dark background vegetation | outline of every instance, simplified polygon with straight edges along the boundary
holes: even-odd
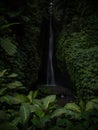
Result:
[[[0,0],[0,130],[98,130],[98,12],[98,3],[94,0],[54,0],[53,20],[54,42],[54,51],[53,62],[57,86],[59,83],[60,87],[45,87],[47,86],[41,88],[41,84],[45,82],[46,67],[47,61],[47,54],[49,39],[49,5],[50,1],[46,0]],[[60,101],[66,101],[67,95],[70,97],[69,89],[74,90],[75,96],[75,101],[70,101],[66,104]],[[68,94],[63,96],[64,91]],[[55,89],[58,91],[52,91]],[[51,95],[55,93],[57,95]],[[39,88],[36,86],[39,85]]]
[[[82,98],[86,99],[91,98],[97,94],[98,90],[98,66],[97,62],[98,58],[98,13],[97,15],[98,10],[96,1],[92,0],[61,0],[63,1],[58,0],[54,0],[54,13],[55,47],[55,70],[57,75],[57,79],[58,79],[63,75],[64,80],[62,81],[69,82],[69,78],[71,83],[70,85],[75,91],[78,98]],[[23,82],[24,85],[28,87],[34,88],[34,84],[38,81],[43,67],[47,63],[43,63],[43,53],[45,50],[45,42],[48,43],[48,39],[47,41],[49,31],[48,27],[49,19],[49,1],[45,0],[41,1],[42,0],[1,0],[0,3],[0,70],[7,68],[11,72],[15,72],[19,74],[18,79]],[[44,39],[44,34],[46,34],[46,39]],[[44,78],[44,76],[41,77]],[[60,77],[59,76],[60,73]]]

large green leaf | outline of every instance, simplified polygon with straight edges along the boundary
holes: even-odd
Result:
[[[11,104],[12,100],[11,102],[12,97],[8,95],[4,95],[6,96],[2,96],[0,99],[1,104],[2,103],[5,102],[9,104]]]
[[[62,115],[63,114],[67,113],[67,110],[65,108],[62,108],[55,110],[52,115],[51,118],[57,117]]]
[[[35,105],[30,105],[30,108],[31,112],[35,112],[39,110],[41,111],[43,109],[37,104],[33,104]]]
[[[0,91],[0,96],[4,95],[7,90],[7,88],[1,88]]]
[[[7,71],[6,69],[1,71],[0,72],[0,77],[3,77]]]
[[[33,104],[33,99],[35,99],[38,93],[38,91],[32,92],[34,91],[30,91],[27,97],[28,97],[28,98],[31,104],[32,102]]]
[[[86,105],[85,111],[86,111],[90,110],[94,108],[94,103],[90,101],[88,101]]]
[[[33,91],[30,91],[27,97],[28,97],[28,98],[31,104],[33,101]]]
[[[40,118],[44,117],[45,113],[43,110],[41,110],[37,109],[35,112],[36,115]]]
[[[16,101],[20,103],[24,103],[29,102],[29,101],[26,95],[20,94],[16,94],[14,97],[15,100],[16,98]]]
[[[72,111],[79,113],[81,113],[81,109],[80,108],[77,104],[73,103],[68,103],[63,107],[65,108]]]
[[[7,54],[12,56],[13,55],[17,52],[17,48],[15,44],[11,42],[13,41],[8,37],[0,39],[0,43],[1,47],[5,50]]]
[[[11,105],[12,104],[17,104],[24,103],[29,101],[27,97],[26,96],[21,94],[18,94],[14,96],[7,95],[3,96],[0,98],[0,102],[3,102],[1,103],[5,102]]]
[[[38,91],[34,91],[32,97],[34,99],[37,97],[38,93]]]
[[[24,85],[19,81],[15,81],[15,82],[10,83],[6,86],[8,86],[8,88],[13,88],[13,89]]]
[[[86,107],[86,111],[90,110],[91,109],[98,109],[98,98],[95,98],[87,102]]]
[[[29,119],[31,111],[30,110],[29,104],[25,103],[23,103],[20,108],[20,115],[21,121],[23,125],[27,123]]]
[[[61,108],[56,110],[55,110],[52,115],[51,118],[57,117],[62,115],[63,114],[67,117],[68,116],[69,117],[70,115],[70,118],[75,119],[79,119],[81,114],[73,111],[71,110],[69,110],[65,108]]]
[[[43,107],[42,101],[38,99],[34,99],[33,102],[34,106],[38,107],[42,109]]]
[[[97,104],[98,104],[98,98],[95,98],[90,101],[93,102]]]
[[[43,100],[44,109],[47,109],[50,103],[54,102],[56,99],[56,95],[52,95],[48,96],[45,98]]]
[[[11,74],[7,76],[10,78],[14,78],[18,76],[18,74],[14,73]]]

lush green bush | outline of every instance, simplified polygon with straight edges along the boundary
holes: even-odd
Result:
[[[7,70],[2,70],[4,71],[0,71],[0,87],[1,85],[0,92],[0,129],[3,130],[21,130],[19,129],[28,130],[57,130],[55,129],[62,130],[79,130],[77,129],[85,130],[89,129],[90,130],[96,130],[98,127],[98,117],[97,113],[98,109],[98,98],[93,99],[87,102],[81,101],[77,103],[74,102],[66,104],[64,107],[59,106],[55,103],[57,102],[56,95],[50,95],[41,99],[36,98],[38,93],[37,91],[33,92],[32,91],[28,91],[26,87],[23,87],[22,83],[18,81],[15,80],[16,75],[15,73],[9,74]]]
[[[88,27],[83,30],[79,32],[74,32],[70,31],[70,34],[64,31],[66,30],[64,28],[62,32],[58,42],[57,51],[57,55],[59,67],[63,73],[64,69],[65,71],[65,66],[67,66],[67,69],[76,88],[75,88],[78,98],[88,99],[95,95],[96,91],[98,91],[98,66],[97,62],[98,56],[98,47],[97,43],[98,35],[98,29],[97,31],[98,26],[97,25],[98,21],[96,17],[91,18],[90,20],[89,18]],[[68,30],[70,28],[69,26]],[[96,29],[95,27],[96,25]],[[94,31],[94,35],[93,33]]]
[[[22,81],[25,85],[29,86],[33,84],[38,78],[38,73],[40,65],[40,50],[41,52],[40,43],[40,28],[42,20],[43,12],[45,12],[46,11],[42,8],[42,4],[41,0],[40,3],[37,1],[19,1],[18,2],[14,1],[14,2],[10,0],[9,2],[2,1],[0,5],[0,13],[1,11],[0,20],[0,55],[0,68],[6,68],[10,69],[10,70],[18,73],[19,75],[18,79]],[[41,7],[40,5],[41,3]]]

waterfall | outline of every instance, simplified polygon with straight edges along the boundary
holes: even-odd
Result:
[[[54,46],[53,48],[54,42],[54,36],[52,24],[52,19],[53,15],[52,17],[53,10],[52,12],[53,8],[53,4],[54,3],[50,2],[50,15],[49,28],[49,45],[48,56],[47,69],[47,81],[46,82],[48,83],[45,83],[49,86],[55,86],[55,78],[54,74],[53,61],[53,50]]]

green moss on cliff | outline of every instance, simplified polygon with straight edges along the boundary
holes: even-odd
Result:
[[[57,56],[59,67],[62,72],[66,69],[65,66],[67,66],[68,73],[69,73],[72,80],[75,86],[75,88],[78,98],[88,99],[93,97],[96,93],[98,90],[98,66],[97,62],[98,58],[98,37],[98,21],[97,17],[91,17],[88,21],[88,23],[86,27],[77,32],[71,30],[69,34],[69,30],[71,26],[72,27],[70,24],[69,28],[63,28],[62,32],[58,41],[57,48]],[[96,29],[95,27],[96,25]]]

